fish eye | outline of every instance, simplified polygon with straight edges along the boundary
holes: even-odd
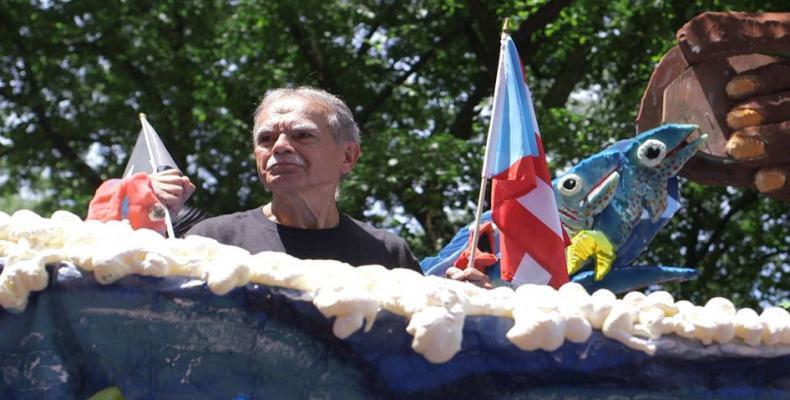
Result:
[[[153,205],[149,211],[149,215],[148,216],[151,221],[155,221],[164,220],[165,216],[165,210],[163,205],[159,203],[157,203]]]
[[[569,174],[560,178],[557,184],[558,189],[561,194],[565,196],[572,196],[580,192],[583,185],[583,181],[581,177],[576,174]]]
[[[648,167],[656,167],[666,156],[667,152],[666,145],[661,141],[654,139],[649,139],[639,146],[637,153],[637,157],[642,164]]]

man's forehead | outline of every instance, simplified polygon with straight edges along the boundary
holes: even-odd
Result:
[[[273,101],[266,107],[266,111],[276,114],[288,113],[289,112],[296,109],[303,109],[308,108],[310,104],[302,98],[293,96],[286,96]]]
[[[285,129],[292,130],[319,130],[321,129],[318,124],[309,119],[303,119],[279,118],[273,117],[275,118],[270,118],[260,121],[255,130],[255,134],[265,131],[269,131]]]
[[[330,109],[324,104],[318,100],[304,97],[291,95],[276,99],[266,106],[264,111],[274,114],[286,114],[292,112],[302,112],[306,114],[317,114],[326,117]]]
[[[284,123],[301,125],[306,128],[310,125],[315,128],[319,129],[328,124],[328,108],[318,101],[311,99],[298,96],[286,96],[275,100],[266,106],[258,116],[255,122],[257,132],[263,129],[270,129],[274,124]]]

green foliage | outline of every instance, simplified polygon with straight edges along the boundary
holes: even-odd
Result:
[[[216,214],[254,207],[269,199],[255,175],[250,139],[251,116],[257,100],[269,89],[287,85],[315,85],[339,95],[349,103],[363,130],[363,155],[359,165],[343,184],[341,206],[347,213],[393,229],[408,239],[418,256],[433,255],[472,214],[479,187],[479,170],[499,47],[499,30],[505,17],[511,17],[510,28],[527,68],[545,145],[553,168],[562,170],[614,140],[632,136],[639,99],[655,64],[674,43],[674,32],[690,18],[704,10],[734,9],[748,11],[781,9],[783,2],[715,1],[466,1],[439,0],[270,1],[107,1],[51,2],[0,0],[0,138],[0,191],[4,212],[25,206],[44,213],[63,208],[84,214],[93,191],[102,180],[120,175],[139,129],[136,113],[145,112],[173,155],[199,187],[191,202]],[[697,282],[671,287],[675,295],[703,300],[718,294],[733,297],[740,306],[779,301],[788,290],[788,206],[750,192],[685,184],[685,207],[642,259],[647,262],[700,267],[702,276]],[[18,197],[23,188],[35,195]]]
[[[755,191],[746,191],[707,186],[686,182],[681,193],[685,196],[682,209],[651,245],[650,252],[643,257],[645,262],[676,266],[680,262],[698,269],[700,275],[696,280],[668,286],[677,296],[701,303],[714,296],[726,296],[741,306],[753,306],[775,304],[787,299],[787,295],[790,291],[790,255],[787,250],[790,246],[790,213],[786,204],[757,195]]]

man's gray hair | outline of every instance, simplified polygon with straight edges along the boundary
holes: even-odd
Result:
[[[342,143],[350,141],[357,143],[360,142],[359,129],[348,106],[338,97],[324,90],[307,86],[302,86],[295,88],[281,88],[268,91],[263,98],[255,111],[254,116],[253,143],[255,140],[255,132],[257,129],[257,121],[260,114],[267,108],[280,99],[291,97],[297,97],[317,102],[327,108],[327,120],[337,143]]]

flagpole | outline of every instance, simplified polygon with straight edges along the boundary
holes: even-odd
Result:
[[[151,164],[152,170],[155,173],[158,167],[155,161],[154,152],[151,143],[153,139],[151,132],[149,132],[147,119],[145,113],[140,113],[139,116],[142,126],[143,132],[146,137],[145,141],[149,155],[149,160]],[[163,204],[166,230],[169,238],[176,238],[174,231],[172,220],[167,206]]]
[[[470,252],[470,257],[466,268],[470,267],[474,268],[474,261],[479,233],[479,225],[481,217],[482,211],[482,205],[484,201],[484,198],[488,179],[484,175],[481,180],[481,186],[478,199],[474,223],[473,228],[473,233]]]
[[[487,175],[492,136],[491,134],[497,109],[497,101],[500,88],[498,84],[500,80],[499,74],[503,71],[501,67],[502,61],[502,51],[500,45],[500,57],[498,62],[497,77],[495,84],[491,118],[491,122],[489,126],[484,154],[484,160],[481,175],[481,182],[473,227],[473,234],[471,244],[470,255],[467,267],[474,267],[474,263],[479,235],[479,228],[488,180]],[[507,35],[509,18],[505,18],[501,34],[502,40]]]

